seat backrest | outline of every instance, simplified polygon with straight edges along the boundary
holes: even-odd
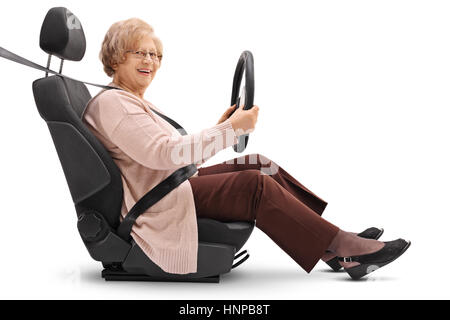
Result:
[[[123,198],[123,192],[120,172],[106,149],[82,122],[81,117],[91,96],[85,85],[81,82],[75,81],[55,75],[39,79],[33,82],[33,93],[40,116],[46,121],[65,175],[77,213],[81,214],[83,210],[94,210],[101,214],[114,230],[120,223],[119,217]],[[63,59],[79,61],[84,56],[85,44],[84,34],[80,23],[76,17],[65,8],[59,7],[50,9],[45,19],[41,31],[41,47],[49,54],[54,54]],[[54,32],[55,28],[62,31],[59,35]]]

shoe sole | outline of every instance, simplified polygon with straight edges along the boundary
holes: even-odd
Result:
[[[342,267],[337,257],[335,257],[325,262],[334,270],[332,271],[338,272]],[[378,240],[382,235],[384,233],[384,229],[382,228],[381,228],[379,233],[378,233],[374,239],[374,240]]]
[[[381,227],[379,234],[377,234],[377,235],[374,239],[374,240],[378,240],[382,235],[384,233],[384,229],[382,228]]]
[[[376,264],[362,264],[351,268],[345,269],[344,267],[344,269],[350,276],[353,280],[358,280],[367,275],[394,261],[400,257],[409,248],[411,244],[411,241],[408,241],[407,245],[403,248],[401,252],[393,259],[382,263]]]

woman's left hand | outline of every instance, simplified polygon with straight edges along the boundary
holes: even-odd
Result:
[[[221,117],[218,122],[217,124],[219,124],[223,122],[229,118],[234,111],[236,107],[236,105],[232,105],[234,106],[230,106]]]

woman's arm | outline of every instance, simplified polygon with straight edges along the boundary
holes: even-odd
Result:
[[[157,170],[174,170],[193,163],[198,166],[220,151],[239,142],[229,119],[197,133],[183,136],[174,129],[171,134],[162,129],[156,120],[159,115],[146,113],[140,105],[140,101],[117,91],[109,94],[105,92],[97,104],[97,110],[93,109],[91,114],[95,113],[96,122],[104,129],[102,133],[114,144],[131,158],[144,166]]]
[[[172,134],[166,133],[155,121],[151,116],[144,112],[143,114],[127,114],[111,134],[110,139],[117,146],[130,157],[144,166],[157,170],[163,170],[176,169],[194,163],[202,163],[221,150],[237,143],[237,140],[229,120],[194,134],[181,136],[177,131]]]

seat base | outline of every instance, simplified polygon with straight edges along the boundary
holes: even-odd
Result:
[[[113,270],[105,268],[102,272],[102,277],[107,281],[143,281],[166,282],[192,282],[215,283],[220,283],[220,275],[213,276],[200,278],[188,278],[184,279],[180,278],[174,279],[162,277],[158,277],[141,274],[131,274],[125,271],[121,270]]]

